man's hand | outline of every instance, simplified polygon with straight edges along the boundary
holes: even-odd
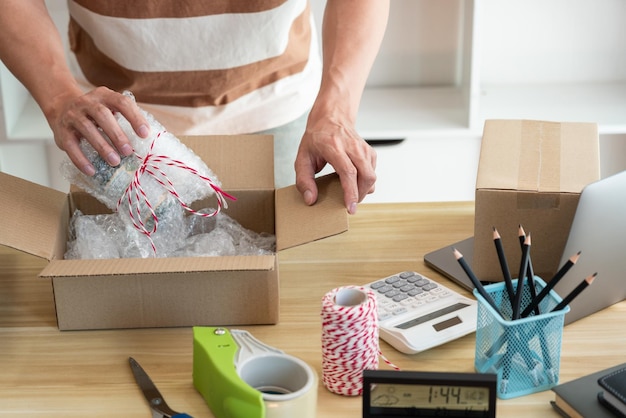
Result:
[[[133,99],[104,87],[99,87],[85,94],[77,95],[63,95],[55,97],[53,111],[47,112],[48,121],[53,131],[56,144],[62,150],[66,152],[72,162],[85,174],[90,176],[96,173],[94,167],[82,152],[79,146],[81,138],[85,138],[105,161],[112,166],[118,166],[121,160],[120,156],[127,156],[133,153],[133,149],[127,137],[122,130],[114,116],[114,112],[119,112],[128,120],[135,131],[142,138],[149,136],[149,125]],[[111,144],[103,137],[101,131],[111,140]]]
[[[375,172],[376,164],[376,151],[358,135],[354,128],[329,120],[323,120],[307,128],[301,142],[295,164],[296,174],[296,185],[308,206],[313,204],[317,201],[318,192],[315,180],[315,174],[319,172],[328,164],[332,165],[339,176],[344,192],[344,203],[350,215],[356,213],[357,203],[362,201],[366,195],[374,191],[376,176]]]

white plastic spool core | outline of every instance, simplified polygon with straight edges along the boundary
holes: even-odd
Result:
[[[367,301],[367,295],[360,290],[356,289],[351,289],[347,288],[345,289],[340,289],[335,296],[335,304],[339,306],[348,307],[353,307],[361,305]]]

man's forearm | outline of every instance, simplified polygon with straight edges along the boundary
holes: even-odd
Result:
[[[383,38],[387,23],[389,8],[389,0],[328,0],[325,11],[322,31],[323,43],[323,72],[322,83],[316,104],[313,112],[329,110],[320,108],[332,104],[341,106],[339,110],[354,123],[365,84]]]
[[[66,63],[65,52],[61,38],[49,15],[44,1],[0,0],[0,6],[3,10],[0,14],[0,58],[7,67],[26,87],[47,116],[52,110],[55,97],[63,94],[78,93],[79,89]]]

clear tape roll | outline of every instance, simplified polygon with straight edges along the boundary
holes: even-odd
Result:
[[[269,354],[252,357],[238,366],[240,377],[248,384],[262,393],[265,406],[266,418],[315,418],[317,402],[317,375],[305,362],[295,357],[284,354]]]
[[[216,418],[249,418],[253,417],[278,418],[315,418],[317,407],[317,374],[307,363],[276,348],[263,343],[244,330],[230,330],[220,327],[194,327],[194,385],[204,398]]]
[[[375,294],[369,289],[357,286],[346,286],[334,289],[326,294],[322,301],[322,380],[326,388],[334,393],[349,396],[357,396],[362,394],[362,370],[378,370],[379,344],[379,335],[376,298]]]

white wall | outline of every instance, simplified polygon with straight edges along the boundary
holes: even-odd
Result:
[[[622,0],[475,0],[392,0],[390,20],[381,51],[368,80],[368,87],[456,86],[463,81],[462,68],[467,68],[467,59],[473,55],[472,67],[480,86],[475,93],[478,100],[488,101],[486,86],[503,84],[515,85],[570,82],[573,86],[581,83],[626,82],[626,2]],[[456,200],[472,200],[482,126],[479,120],[476,126],[453,130],[420,130],[404,135],[405,139],[401,144],[376,147],[379,156],[377,192],[367,198],[368,202]],[[3,128],[0,134],[0,169],[64,190],[68,186],[58,173],[58,164],[63,154],[49,141],[45,147],[41,142],[7,139]],[[626,169],[626,130],[607,132],[600,136],[602,176]],[[67,19],[65,0],[46,0],[64,37]],[[476,37],[464,40],[467,7],[476,6]],[[325,0],[312,0],[313,11],[320,27]],[[622,113],[623,98],[615,101],[617,118],[626,125],[626,108]],[[23,105],[9,99],[4,101],[7,114]],[[4,94],[22,86],[7,85],[3,76],[1,89]],[[502,115],[516,118],[517,114],[504,109]]]

